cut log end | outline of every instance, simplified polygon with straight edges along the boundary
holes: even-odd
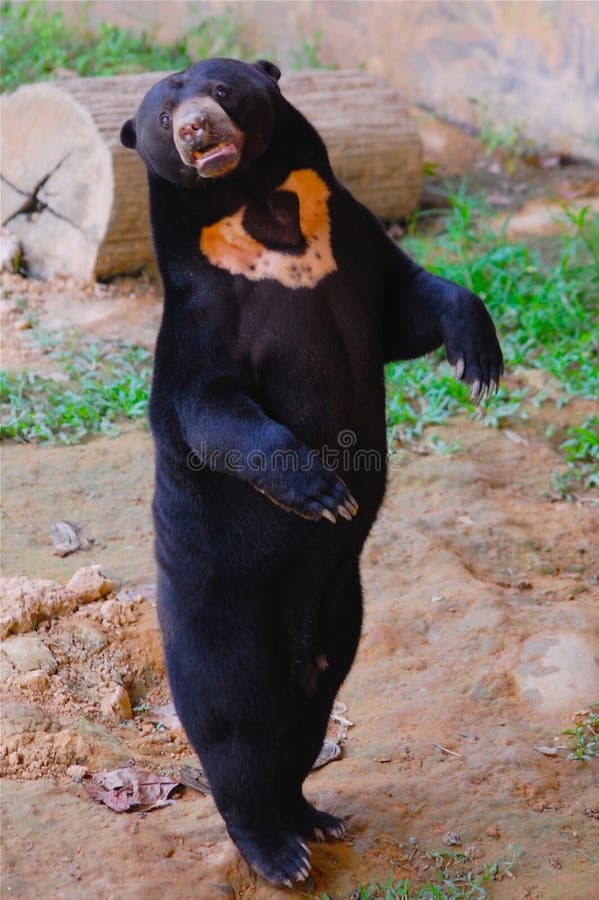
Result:
[[[114,183],[111,154],[90,112],[59,87],[49,84],[36,84],[23,87],[2,99],[2,221],[20,241],[31,275],[49,278],[57,274],[69,274],[83,281],[93,277],[98,253],[105,238],[112,210]]]

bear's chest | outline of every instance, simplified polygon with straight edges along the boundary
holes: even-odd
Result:
[[[240,275],[253,282],[268,280],[275,281],[288,288],[314,288],[328,275],[338,269],[331,247],[331,224],[329,212],[329,188],[316,172],[310,169],[293,170],[287,178],[263,204],[249,203],[235,212],[202,229],[199,242],[199,249],[210,264],[233,275]]]

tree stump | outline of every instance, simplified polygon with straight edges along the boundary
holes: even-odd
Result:
[[[85,280],[137,272],[152,259],[145,168],[136,154],[120,147],[119,135],[122,122],[132,116],[146,91],[168,73],[156,72],[100,78],[70,78],[55,82],[26,85],[2,99],[1,202],[2,222],[20,240],[30,275],[43,278],[63,275]],[[291,72],[280,81],[283,92],[317,128],[325,140],[337,175],[357,197],[382,218],[410,217],[418,205],[422,170],[421,146],[415,124],[395,90],[373,75],[358,71],[317,71]]]

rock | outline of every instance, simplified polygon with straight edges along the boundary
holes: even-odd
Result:
[[[0,619],[0,639],[12,633],[21,633],[33,630],[39,622],[53,617],[70,613],[77,609],[79,605],[104,598],[113,588],[112,582],[103,574],[99,565],[92,565],[78,569],[64,587],[49,579],[34,579],[23,576],[19,576],[0,579],[0,588],[3,610]]]
[[[40,693],[44,692],[50,684],[47,671],[40,669],[33,669],[18,676],[14,679],[13,684],[18,687],[27,690],[31,690]]]
[[[409,111],[414,116],[423,148],[423,158],[426,163],[434,165],[437,169],[436,174],[443,177],[465,174],[473,168],[478,160],[485,156],[485,147],[480,140],[468,134],[461,127],[446,122],[419,107],[410,107]]]
[[[50,731],[52,724],[51,717],[41,706],[31,703],[26,704],[13,701],[7,701],[2,703],[2,729],[3,739],[13,735],[28,733]]]
[[[517,685],[523,697],[543,715],[551,715],[559,718],[570,715],[599,693],[599,666],[596,659],[598,654],[597,642],[589,635],[576,632],[565,632],[554,630],[547,630],[535,635],[524,642],[520,656],[520,663],[514,672]]]
[[[74,728],[64,728],[52,737],[52,753],[56,764],[66,767],[79,764],[81,760],[88,757],[89,753],[89,748],[83,738],[77,732]]]
[[[69,777],[71,777],[74,781],[79,782],[88,774],[88,767],[83,765],[72,765],[67,768],[66,773]]]
[[[0,618],[0,637],[4,638],[11,633],[27,632],[33,630],[39,622],[54,616],[72,611],[74,605],[72,596],[57,582],[47,579],[34,579],[23,576],[1,578],[0,589],[2,600],[2,614]]]
[[[68,623],[67,630],[73,641],[79,643],[85,649],[92,652],[97,652],[103,649],[108,643],[108,639],[103,631],[98,627],[84,619],[77,619]]]
[[[113,684],[110,689],[101,700],[101,713],[106,718],[111,718],[120,721],[124,719],[128,720],[133,718],[133,714],[129,697],[126,691],[121,685]]]
[[[122,626],[132,623],[136,618],[136,613],[134,609],[134,601],[127,600],[123,602],[117,599],[107,600],[101,605],[100,610],[103,622],[112,625]]]
[[[81,603],[87,603],[104,598],[113,588],[113,584],[102,572],[100,566],[96,564],[79,569],[71,578],[67,583],[66,589],[77,596]]]
[[[1,645],[1,651],[19,672],[28,672],[41,669],[51,674],[57,670],[57,662],[50,650],[46,647],[36,634],[30,635],[16,635],[7,638]]]
[[[575,231],[576,227],[566,213],[563,203],[555,200],[544,198],[536,198],[527,203],[515,213],[503,214],[493,217],[490,223],[492,228],[499,232],[505,230],[505,235],[508,239],[517,240],[530,235],[541,236],[552,236]],[[568,202],[568,209],[571,214],[578,215],[583,207],[589,207],[590,213],[587,218],[590,219],[592,214],[599,214],[599,196],[592,196],[574,200]]]

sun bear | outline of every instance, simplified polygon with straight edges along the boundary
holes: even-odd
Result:
[[[160,623],[174,705],[202,764],[230,836],[253,869],[275,885],[289,885],[308,876],[311,857],[305,841],[341,837],[343,820],[310,805],[301,787],[321,747],[333,701],[352,664],[360,636],[362,613],[359,556],[384,495],[386,448],[384,362],[420,356],[442,345],[459,378],[471,384],[475,400],[496,388],[502,373],[502,356],[493,324],[481,300],[464,288],[426,272],[391,241],[378,220],[334,177],[322,139],[305,118],[284,99],[278,84],[280,70],[272,63],[210,58],[155,84],[120,133],[123,145],[136,149],[147,167],[154,248],[164,286],[164,312],[157,341],[150,407],[156,470],[154,504]]]

